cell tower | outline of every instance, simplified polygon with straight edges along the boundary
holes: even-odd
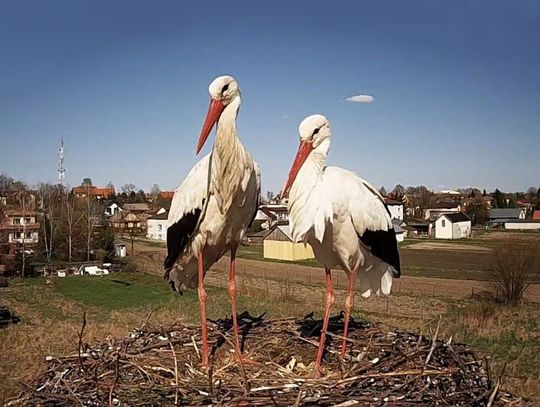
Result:
[[[58,171],[58,177],[59,183],[63,188],[65,185],[65,175],[66,169],[65,171],[64,154],[64,144],[63,139],[62,137],[59,150]]]

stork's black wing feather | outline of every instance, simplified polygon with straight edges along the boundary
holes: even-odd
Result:
[[[164,268],[166,272],[171,269],[182,252],[185,248],[198,223],[202,210],[201,208],[195,208],[193,211],[186,214],[178,221],[172,225],[167,230],[167,256],[164,262]]]
[[[367,230],[359,237],[363,244],[367,246],[370,249],[371,253],[389,265],[393,267],[395,271],[392,276],[396,278],[400,277],[401,273],[400,258],[398,249],[398,245],[394,229],[392,228],[385,230],[376,230],[378,231]]]
[[[401,274],[400,258],[398,249],[398,245],[394,229],[392,227],[387,230],[372,230],[366,229],[364,233],[359,237],[363,244],[369,247],[372,254],[394,268],[393,277],[395,278],[399,278]],[[368,183],[364,181],[363,183],[366,188],[381,202],[389,217],[391,216],[390,212],[381,194],[377,191]]]

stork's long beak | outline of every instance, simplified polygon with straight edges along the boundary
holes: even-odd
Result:
[[[212,98],[210,102],[209,108],[201,131],[196,149],[197,156],[204,145],[213,127],[218,120],[225,107],[221,100],[217,100]]]
[[[281,197],[284,198],[287,196],[289,191],[293,184],[300,169],[309,155],[313,149],[313,144],[303,141],[301,141],[298,151],[294,160],[286,183]]]

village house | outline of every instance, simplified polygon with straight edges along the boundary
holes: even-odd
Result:
[[[435,239],[458,239],[468,237],[470,237],[472,227],[470,218],[463,213],[459,212],[460,213],[451,213],[441,214],[435,222]]]
[[[254,222],[259,222],[261,227],[264,229],[269,229],[273,226],[277,224],[288,224],[288,210],[287,205],[283,204],[263,204],[265,205],[260,205],[255,217]]]
[[[405,237],[407,236],[407,230],[405,229],[407,225],[404,221],[393,217],[392,221],[392,225],[394,229],[394,231],[396,235],[396,240],[399,242],[403,242]]]
[[[0,234],[4,235],[6,241],[10,244],[23,244],[31,246],[37,245],[39,238],[40,223],[37,220],[37,213],[33,210],[23,210],[20,208],[15,209],[8,209],[4,210],[4,218],[0,220]]]
[[[424,215],[424,219],[432,221],[438,219],[441,214],[453,213],[457,213],[461,212],[461,205],[454,201],[439,201],[434,204],[430,205],[430,207],[425,209]]]
[[[302,243],[295,243],[292,238],[289,226],[287,225],[278,225],[273,228],[272,232],[265,237],[263,241],[263,255],[265,258],[285,260],[293,261],[314,258],[314,254],[311,245]]]
[[[78,198],[84,198],[88,195],[97,199],[106,199],[116,194],[114,187],[103,187],[101,188],[93,185],[90,178],[84,178],[80,186],[72,188],[72,193]]]
[[[127,203],[122,206],[122,210],[128,211],[132,212],[136,214],[146,213],[150,211],[150,206],[146,203]]]
[[[116,202],[110,201],[105,203],[104,214],[107,216],[111,216],[117,213],[118,212],[122,211],[122,209]]]
[[[146,238],[150,239],[166,241],[167,237],[167,224],[168,212],[164,211],[155,215],[154,215],[147,218],[147,227]]]
[[[398,201],[388,198],[384,198],[384,202],[386,205],[390,214],[391,218],[392,219],[404,220],[404,205],[402,202]]]
[[[506,222],[518,220],[526,218],[526,209],[522,208],[495,208],[489,210],[488,215],[489,220],[488,223],[489,226],[503,226]]]
[[[131,230],[141,230],[146,228],[146,218],[142,219],[139,215],[129,211],[125,210],[116,213],[110,217],[108,221],[111,227],[121,232]]]

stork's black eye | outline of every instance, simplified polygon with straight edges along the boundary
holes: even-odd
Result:
[[[226,84],[222,89],[222,93],[226,92],[228,90],[229,86],[229,84]]]
[[[320,129],[318,128],[314,130],[313,135],[313,136],[317,134],[318,134]]]

